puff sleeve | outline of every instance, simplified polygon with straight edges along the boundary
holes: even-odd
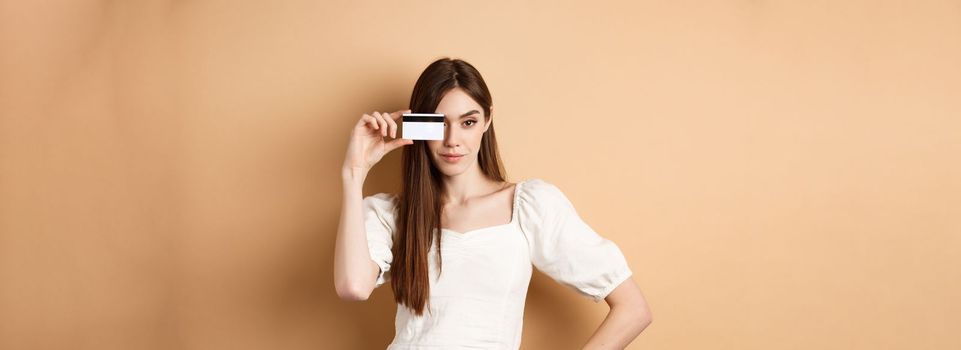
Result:
[[[557,186],[540,179],[533,179],[528,181],[519,193],[519,206],[522,230],[529,241],[531,259],[534,266],[556,281],[592,299],[595,303],[601,301],[614,289],[633,274],[622,252],[615,243],[601,236],[580,218],[572,204]]]
[[[364,221],[370,257],[380,268],[380,272],[376,280],[375,289],[389,280],[390,265],[393,259],[391,248],[393,240],[395,222],[394,201],[394,195],[386,193],[379,193],[363,198],[363,205]]]

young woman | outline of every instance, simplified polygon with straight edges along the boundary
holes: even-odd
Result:
[[[625,348],[651,321],[650,311],[617,244],[598,235],[579,217],[570,201],[555,185],[538,178],[509,183],[500,160],[493,125],[492,97],[478,70],[463,60],[444,58],[431,63],[417,79],[410,101],[410,110],[362,115],[353,130],[343,167],[343,206],[336,243],[334,280],[339,297],[350,300],[367,300],[373,289],[389,281],[398,305],[395,322],[396,334],[388,349],[454,348],[517,349],[520,345],[524,306],[533,267],[598,303],[603,298],[610,306],[610,313],[587,342],[585,348]],[[369,170],[387,153],[403,146],[402,192],[396,195],[385,192],[362,198],[362,187]],[[398,138],[397,119],[406,111],[443,113],[446,119],[444,140],[411,140]]]

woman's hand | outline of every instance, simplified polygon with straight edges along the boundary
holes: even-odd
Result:
[[[390,113],[381,113],[376,111],[371,114],[364,114],[357,123],[352,131],[344,163],[344,171],[354,174],[358,172],[365,174],[390,151],[405,145],[413,144],[413,140],[397,138],[397,125],[395,121],[410,110],[403,110]],[[394,140],[384,141],[386,136],[390,136]]]

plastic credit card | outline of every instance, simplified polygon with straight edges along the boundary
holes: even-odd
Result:
[[[404,113],[402,116],[402,138],[416,140],[444,140],[444,129],[445,115],[438,113]]]

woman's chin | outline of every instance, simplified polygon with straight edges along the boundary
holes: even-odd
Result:
[[[442,168],[440,169],[442,174],[449,177],[455,176],[464,173],[463,169],[450,167],[448,168]]]
[[[443,175],[448,176],[453,176],[461,174],[465,172],[467,167],[463,166],[459,164],[441,164],[438,168]]]

